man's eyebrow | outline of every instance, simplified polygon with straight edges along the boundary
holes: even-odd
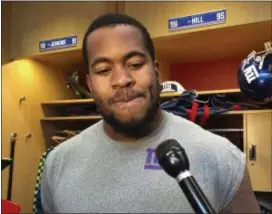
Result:
[[[130,58],[135,56],[139,56],[146,59],[147,58],[146,54],[140,51],[132,51],[124,55],[124,61],[128,60]],[[91,67],[95,67],[93,66],[98,63],[106,62],[110,63],[112,61],[108,58],[104,57],[96,57],[98,58],[94,58],[91,62]]]
[[[139,56],[145,59],[147,58],[146,54],[140,51],[132,51],[130,52],[126,54],[125,53],[124,60],[124,61],[128,60],[130,58],[135,56]]]
[[[111,62],[111,60],[105,57],[96,57],[98,58],[94,58],[91,62],[91,67],[94,67],[95,64],[105,62]]]

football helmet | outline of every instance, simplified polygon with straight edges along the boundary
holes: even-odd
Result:
[[[242,93],[247,97],[254,101],[266,103],[272,101],[272,41],[264,43],[265,50],[260,52],[253,51],[248,55],[246,59],[243,60],[239,67],[237,76],[238,84]]]

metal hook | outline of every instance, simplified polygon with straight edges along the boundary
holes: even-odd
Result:
[[[25,137],[26,139],[31,137],[32,135],[29,133],[25,135]]]
[[[20,104],[27,99],[26,98],[25,96],[24,96],[20,98],[19,101]]]

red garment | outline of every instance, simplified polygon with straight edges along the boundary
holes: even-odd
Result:
[[[7,200],[3,199],[0,200],[2,200],[1,203],[1,213],[20,213],[20,207],[19,205]]]

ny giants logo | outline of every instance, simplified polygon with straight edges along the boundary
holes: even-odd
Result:
[[[252,81],[256,80],[259,76],[258,72],[255,66],[253,65],[250,66],[243,70],[246,79],[249,84],[251,84]]]
[[[145,169],[160,170],[161,168],[158,162],[157,158],[155,154],[155,149],[153,148],[149,148],[148,150],[147,148],[146,155],[146,159],[145,163],[144,168]]]

